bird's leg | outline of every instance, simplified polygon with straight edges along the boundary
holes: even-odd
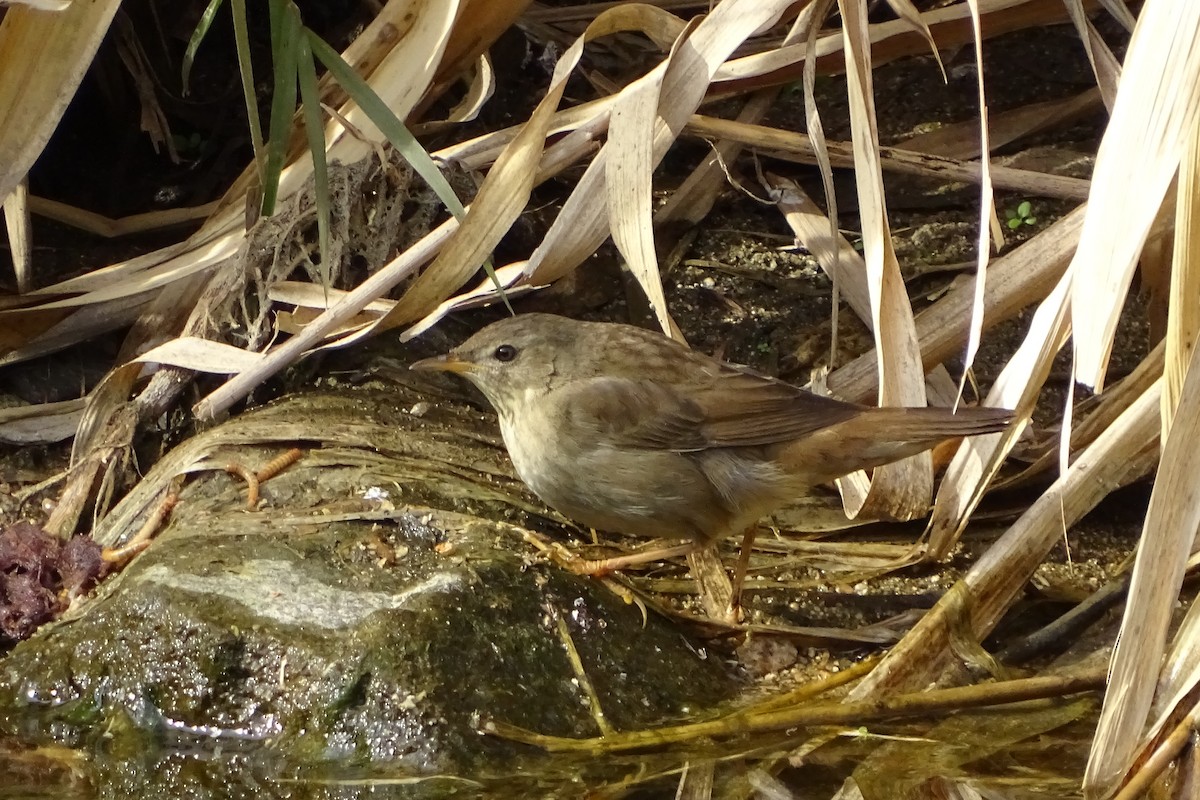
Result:
[[[740,606],[740,599],[747,571],[753,543],[756,537],[757,525],[752,523],[743,533],[738,560],[736,564],[732,585],[732,594],[731,611],[737,610]]]
[[[699,544],[693,541],[680,545],[650,549],[612,558],[589,560],[574,560],[564,565],[572,572],[582,575],[599,576],[628,567],[687,554],[695,550]]]
[[[689,566],[698,585],[699,596],[710,618],[732,624],[740,622],[741,614],[736,595],[714,551],[710,560],[703,558],[707,543],[697,540],[674,546],[653,548],[621,556],[603,559],[584,560],[571,557],[554,559],[563,567],[576,574],[594,577],[601,577],[611,572],[646,563],[684,555],[688,556]],[[752,542],[754,528],[750,528],[747,534]]]
[[[723,563],[716,542],[709,542],[698,547],[686,557],[693,578],[696,584],[701,605],[709,619],[715,622],[736,625],[740,620],[741,614],[734,598],[734,591],[727,571]]]

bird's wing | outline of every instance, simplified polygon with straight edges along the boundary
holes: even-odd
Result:
[[[687,392],[700,408],[704,418],[703,431],[711,447],[764,445],[793,440],[856,416],[864,410],[858,406],[831,398],[823,397],[749,371],[726,367],[712,381]]]
[[[622,446],[685,452],[717,447],[757,446],[793,440],[861,413],[860,406],[820,397],[772,379],[733,369],[724,369],[702,381],[680,384],[625,377],[601,377],[577,381],[555,391],[557,404],[581,430],[589,430]]]

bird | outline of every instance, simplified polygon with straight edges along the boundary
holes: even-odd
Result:
[[[658,333],[627,324],[581,321],[541,312],[511,316],[486,326],[446,354],[412,363],[411,368],[456,373],[473,383],[497,411],[503,440],[519,478],[545,503],[576,522],[595,529],[638,536],[684,540],[684,544],[588,563],[600,573],[684,553],[727,536],[752,530],[758,521],[822,483],[923,452],[945,440],[1000,431],[1013,420],[1011,411],[995,408],[874,407],[818,395],[744,367],[717,360]]]

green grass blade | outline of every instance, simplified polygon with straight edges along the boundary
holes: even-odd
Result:
[[[256,165],[258,170],[260,185],[263,181],[263,174],[265,166],[265,158],[262,130],[254,82],[246,12],[245,0],[231,0],[231,7],[235,44],[238,59],[240,78]]]
[[[191,36],[182,61],[181,77],[182,95],[186,97],[189,93],[190,74],[198,48],[210,29],[213,21],[224,0],[210,0]]]
[[[328,168],[326,157],[324,130],[314,61],[307,36],[300,36],[298,45],[296,65],[306,134],[313,161],[314,196],[317,211],[319,247],[323,285],[326,291],[332,282],[332,265],[330,261],[330,221],[331,211]]]
[[[290,138],[292,118],[295,110],[297,89],[296,82],[297,67],[296,63],[298,40],[304,33],[297,14],[289,13],[290,3],[285,0],[270,0],[273,53],[274,86],[273,93],[266,167],[264,174],[262,213],[268,217],[273,213],[278,190],[278,185],[285,159]]]
[[[363,110],[399,153],[428,184],[455,217],[461,219],[466,213],[461,202],[434,161],[396,115],[361,76],[334,50],[309,29],[306,35],[313,52],[347,93]],[[512,314],[512,308],[489,258],[482,266],[496,287],[503,302]]]
[[[466,213],[461,202],[433,160],[379,96],[340,55],[309,29],[306,35],[313,52],[353,100],[357,103],[403,157],[430,186],[446,206],[459,219]]]

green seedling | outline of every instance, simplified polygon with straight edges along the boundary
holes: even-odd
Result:
[[[1023,201],[1014,209],[1009,209],[1007,216],[1007,225],[1012,230],[1016,230],[1025,225],[1034,225],[1037,221],[1037,217],[1032,214],[1032,206],[1030,201]]]

